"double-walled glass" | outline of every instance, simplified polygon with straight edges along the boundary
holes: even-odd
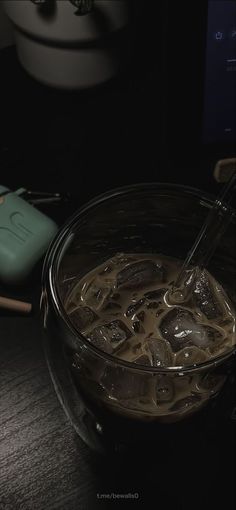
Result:
[[[97,450],[119,450],[128,444],[144,440],[156,431],[159,424],[172,423],[183,420],[199,411],[220,392],[232,368],[235,348],[214,359],[188,368],[175,368],[142,367],[123,361],[101,351],[90,343],[73,325],[64,307],[66,298],[77,281],[90,271],[117,253],[156,253],[184,259],[213,204],[212,199],[200,191],[182,186],[153,183],[125,187],[107,193],[95,199],[78,211],[59,232],[46,257],[43,275],[42,308],[45,333],[45,348],[50,373],[59,399],[78,433],[89,446]],[[232,300],[236,304],[235,286],[236,276],[235,217],[233,213],[231,222],[208,268],[214,277],[221,283]]]

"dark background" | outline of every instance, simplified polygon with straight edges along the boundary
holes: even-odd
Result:
[[[118,77],[99,89],[87,92],[63,92],[47,88],[31,79],[19,65],[14,46],[0,51],[1,77],[1,104],[0,183],[14,189],[21,186],[34,190],[69,192],[73,195],[70,203],[50,207],[50,214],[63,223],[71,212],[93,196],[110,188],[137,182],[155,181],[180,183],[200,188],[211,193],[217,193],[220,187],[213,179],[213,168],[218,159],[231,156],[235,153],[234,143],[226,145],[219,144],[203,145],[202,138],[203,93],[207,2],[152,2],[135,0],[133,7],[133,17],[126,47],[124,68]],[[41,265],[27,284],[14,290],[14,295],[33,301],[35,314],[27,318],[0,311],[0,412],[0,510],[69,510],[140,506],[167,509],[174,507],[179,510],[210,508],[232,510],[235,506],[234,480],[235,476],[235,404],[231,386],[227,386],[217,406],[197,420],[179,436],[164,438],[158,457],[148,450],[143,458],[137,452],[123,463],[113,459],[97,459],[74,433],[58,402],[51,383],[42,351],[38,308]],[[139,500],[122,502],[98,500],[96,493],[139,493]],[[12,296],[13,289],[2,288],[1,292]]]
[[[23,186],[35,189],[70,190],[79,195],[80,203],[106,189],[130,183],[146,181],[164,181],[182,183],[206,189],[213,192],[218,191],[211,174],[217,159],[231,156],[235,151],[234,143],[223,145],[219,143],[204,145],[202,141],[204,77],[206,42],[206,24],[207,2],[143,2],[138,0],[129,3],[133,6],[129,33],[126,40],[124,65],[121,74],[108,84],[90,92],[63,92],[50,89],[35,82],[21,68],[17,61],[14,48],[1,50],[1,125],[3,129],[1,140],[0,162],[1,166],[1,182],[13,187]]]

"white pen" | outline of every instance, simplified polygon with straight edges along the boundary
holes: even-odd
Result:
[[[32,304],[30,303],[17,300],[4,297],[0,296],[0,308],[2,308],[6,309],[20,312],[25,314],[29,314],[31,312],[32,308]]]

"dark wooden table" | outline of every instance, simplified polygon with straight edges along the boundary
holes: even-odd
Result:
[[[160,451],[149,444],[145,453],[133,452],[129,458],[105,458],[97,456],[88,449],[74,431],[63,412],[53,388],[42,349],[41,328],[37,306],[39,294],[39,286],[24,295],[26,299],[33,297],[35,311],[31,317],[22,317],[1,312],[0,320],[0,510],[67,510],[109,508],[119,504],[123,509],[132,505],[168,509],[172,507],[181,510],[204,508],[225,508],[233,510],[235,501],[234,483],[235,471],[235,431],[234,398],[232,386],[227,386],[216,406],[199,418],[191,421],[178,436],[178,440],[170,435],[163,446],[164,438],[160,437]],[[118,495],[135,494],[131,499],[118,499]]]
[[[233,510],[235,503],[234,481],[235,475],[235,437],[234,390],[232,385],[227,385],[216,405],[184,428],[177,441],[175,435],[160,441],[161,446],[159,451],[149,445],[145,453],[134,452],[127,458],[101,458],[90,452],[73,430],[58,401],[51,382],[43,353],[39,315],[40,273],[39,269],[27,285],[13,290],[0,288],[0,291],[33,301],[35,310],[29,318],[0,311],[0,510],[91,510],[99,508],[142,506],[146,508],[189,510],[211,508]],[[65,94],[48,90],[33,82],[21,69],[17,62],[14,49],[4,50],[1,55],[1,117],[4,127],[1,149],[1,183],[13,188],[24,186],[34,189],[74,192],[73,205],[52,209],[48,211],[61,223],[67,218],[71,211],[96,194],[112,187],[135,182],[156,180],[183,183],[204,188],[212,192],[218,189],[212,178],[212,172],[217,153],[208,161],[198,161],[197,157],[189,163],[189,155],[176,156],[160,142],[163,115],[159,77],[155,77],[151,70],[154,53],[146,52],[149,41],[148,36],[146,50],[141,40],[137,60],[139,66],[141,61],[141,74],[134,71],[128,80],[122,79],[94,94],[84,95],[71,94],[69,98]]]

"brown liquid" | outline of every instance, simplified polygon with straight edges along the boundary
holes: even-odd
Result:
[[[151,338],[165,342],[170,354],[168,358],[170,366],[191,365],[216,356],[232,346],[235,341],[235,313],[231,304],[222,288],[209,273],[205,271],[206,278],[204,282],[209,288],[211,302],[205,303],[207,289],[203,289],[202,296],[196,288],[193,294],[194,296],[189,302],[179,305],[177,309],[192,313],[197,323],[195,339],[188,332],[193,326],[190,315],[183,318],[184,331],[181,331],[181,323],[173,346],[168,340],[168,332],[164,338],[160,327],[166,316],[168,322],[168,313],[176,307],[170,306],[166,297],[166,293],[175,279],[183,261],[161,256],[141,254],[139,255],[119,255],[109,260],[92,271],[77,283],[67,300],[66,308],[76,327],[78,307],[85,306],[90,308],[95,313],[91,323],[82,325],[81,332],[93,342],[93,336],[90,337],[91,332],[100,328],[114,321],[120,320],[127,330],[129,337],[126,341],[116,346],[111,353],[121,359],[131,362],[137,360],[139,355],[146,355],[148,351],[148,344]],[[142,283],[134,281],[140,276],[135,274],[132,282],[128,280],[121,285],[117,284],[117,278],[123,269],[133,265],[137,262],[150,261],[159,265],[162,269],[154,282]],[[204,328],[212,328],[210,332],[212,336],[220,336],[216,341],[210,342],[204,332]],[[188,355],[177,345],[178,341],[186,351],[192,346],[195,356]],[[169,366],[162,361],[157,366]],[[150,364],[155,366],[155,362],[150,359]],[[202,298],[202,304],[198,303]]]
[[[205,270],[196,284],[190,300],[180,306],[170,306],[168,300],[168,293],[182,265],[182,261],[164,256],[145,254],[118,254],[86,275],[75,285],[66,301],[65,306],[71,320],[76,328],[95,345],[116,358],[142,366],[159,368],[197,366],[220,355],[233,347],[235,343],[235,311],[223,289],[213,277]],[[211,395],[216,394],[224,382],[225,378],[202,370],[189,374],[179,372],[167,375],[150,373],[138,375],[120,367],[103,365],[98,367],[87,353],[74,355],[73,365],[82,385],[97,399],[107,406],[124,415],[145,419],[161,418],[170,419],[178,419],[204,405]],[[84,365],[91,369],[86,372],[88,379],[85,383]]]

